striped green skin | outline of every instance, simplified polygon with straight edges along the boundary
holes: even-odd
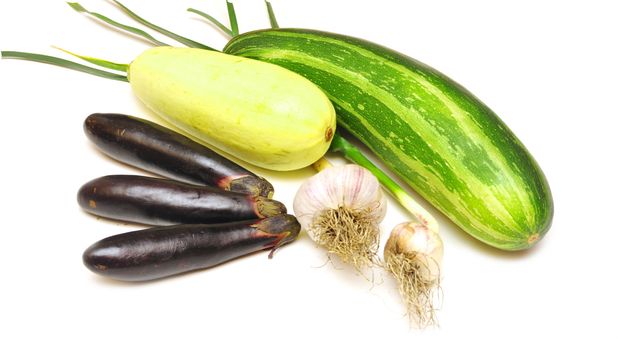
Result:
[[[535,244],[550,228],[553,215],[553,201],[547,181],[539,166],[523,145],[494,112],[463,87],[431,67],[385,47],[359,39],[341,35],[304,29],[269,29],[242,34],[229,42],[223,52],[274,63],[301,74],[322,88],[334,104],[339,124],[366,145],[394,172],[465,231],[485,243],[504,250],[523,250]]]

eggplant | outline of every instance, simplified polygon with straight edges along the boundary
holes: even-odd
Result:
[[[78,203],[84,210],[95,215],[120,220],[153,225],[165,225],[189,223],[215,223],[256,219],[273,216],[287,212],[285,206],[280,202],[260,196],[256,197],[247,194],[225,191],[217,188],[188,184],[172,180],[132,175],[111,175],[95,179],[83,185],[78,192]]]
[[[110,114],[96,113],[87,117],[84,123],[84,130],[87,136],[102,152],[119,161],[165,177],[194,184],[212,186],[225,190],[272,198],[274,191],[273,187],[268,181],[201,144],[196,142],[181,134],[150,121],[122,114]]]
[[[259,220],[214,224],[188,224],[158,227],[119,234],[100,240],[89,247],[83,254],[83,261],[86,267],[97,274],[118,280],[129,281],[148,281],[194,270],[208,268],[248,254],[271,248],[270,258],[275,249],[296,239],[300,230],[300,225],[294,216],[284,214]]]

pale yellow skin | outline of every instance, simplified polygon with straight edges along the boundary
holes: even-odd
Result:
[[[327,96],[309,80],[297,74],[272,64],[205,50],[189,48],[157,47],[145,51],[130,64],[129,78],[133,91],[143,103],[163,118],[190,135],[247,162],[267,169],[284,171],[302,168],[311,164],[324,155],[330,144],[336,123],[335,111]]]

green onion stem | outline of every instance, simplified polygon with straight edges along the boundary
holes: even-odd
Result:
[[[0,53],[3,59],[9,58],[10,59],[19,59],[49,64],[74,70],[114,80],[128,82],[127,76],[113,73],[66,60],[64,59],[46,55],[14,51],[1,51]]]
[[[229,36],[233,36],[233,35],[232,31],[223,24],[217,20],[212,16],[206,13],[199,10],[192,8],[190,8],[186,10],[190,12],[191,12],[203,17],[216,26],[226,34]]]
[[[239,30],[238,26],[237,19],[233,3],[228,0],[226,1],[228,13],[231,28],[232,36],[233,37],[237,36],[239,34]]]
[[[329,150],[341,153],[346,159],[366,168],[375,176],[386,190],[409,212],[421,223],[426,225],[430,229],[438,233],[438,224],[435,218],[408,194],[398,183],[393,180],[362,153],[359,149],[344,138],[336,131]]]
[[[112,26],[131,33],[143,38],[153,43],[158,46],[170,46],[165,43],[158,40],[146,32],[138,28],[122,24],[107,17],[98,13],[89,11],[80,4],[76,2],[66,2],[71,8],[80,13],[84,13],[89,15],[102,21]]]
[[[172,32],[156,25],[150,22],[139,16],[121,3],[116,0],[112,0],[123,12],[136,21],[143,25],[147,27],[171,38],[189,47],[204,49],[214,51],[219,51],[215,49],[195,41],[179,35]]]
[[[265,0],[266,5],[271,26],[271,28],[279,28],[274,12],[274,11],[270,2],[271,1]]]
[[[53,46],[55,48],[68,54],[101,67],[123,72],[128,72],[129,66],[128,64],[123,64],[109,61],[93,57],[81,55],[75,53],[64,49],[59,47]]]

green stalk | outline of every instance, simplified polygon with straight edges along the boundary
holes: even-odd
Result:
[[[384,188],[409,212],[421,223],[426,225],[431,230],[438,232],[439,227],[435,218],[408,194],[408,192],[392,179],[365,156],[359,149],[344,138],[337,132],[336,132],[331,143],[330,151],[338,152],[342,154],[346,159],[366,168],[376,177]]]
[[[43,63],[57,66],[90,74],[97,76],[120,81],[128,82],[127,76],[113,73],[66,60],[64,59],[46,55],[14,51],[1,51],[0,53],[3,59],[19,59]]]
[[[138,28],[122,24],[107,17],[98,13],[89,11],[80,4],[76,2],[66,2],[71,8],[80,13],[84,13],[89,15],[102,21],[107,24],[120,29],[131,33],[141,37],[153,43],[158,46],[170,46],[165,43],[158,40],[146,32]]]
[[[274,11],[270,2],[271,1],[265,0],[266,5],[271,26],[271,28],[279,28],[274,12]]]
[[[226,34],[231,37],[234,36],[231,30],[212,16],[206,13],[199,10],[192,8],[190,8],[186,10],[190,12],[191,12],[203,17],[210,22],[216,26]]]
[[[108,61],[93,57],[81,55],[75,53],[64,49],[59,47],[53,46],[55,48],[68,54],[101,67],[123,72],[128,72],[129,66],[128,64],[124,64]]]
[[[156,25],[150,22],[139,16],[121,3],[116,0],[112,0],[123,12],[136,21],[141,24],[147,27],[171,38],[189,47],[197,48],[214,51],[219,51],[215,49],[195,41],[179,35],[172,32]]]
[[[231,28],[232,36],[233,37],[237,36],[239,33],[238,25],[235,11],[233,3],[228,0],[226,1],[228,13]]]

